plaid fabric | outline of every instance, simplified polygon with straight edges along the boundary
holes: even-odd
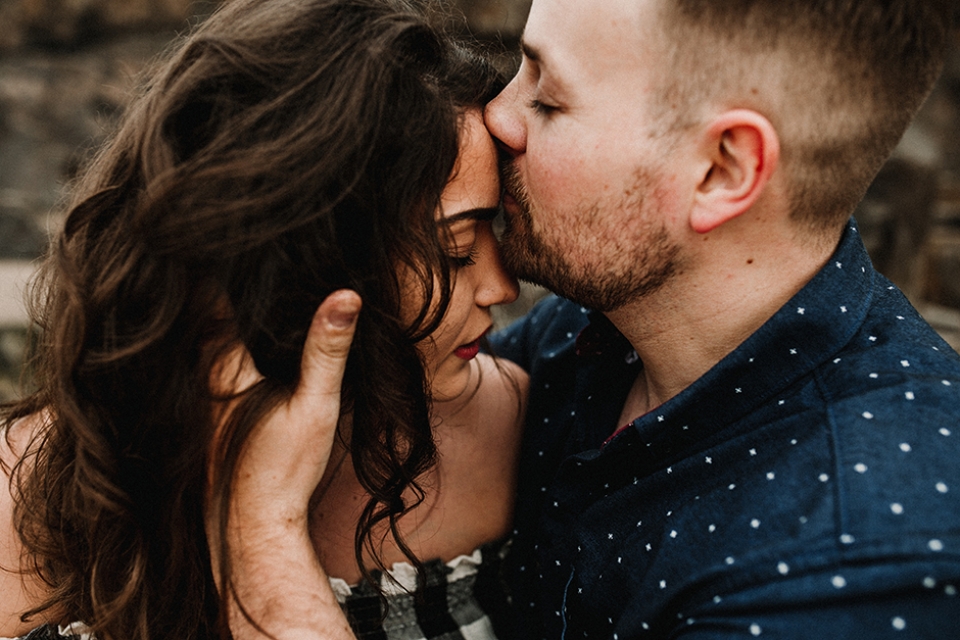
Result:
[[[375,576],[386,595],[386,609],[384,613],[382,599],[372,585],[365,583],[348,588],[343,581],[330,580],[357,637],[366,640],[488,640],[497,638],[490,616],[504,598],[500,582],[500,565],[506,547],[501,543],[485,545],[469,556],[462,556],[447,564],[435,559],[425,563],[426,588],[416,592],[416,573],[410,565],[397,564],[388,575],[377,572]]]
[[[93,635],[86,626],[78,622],[66,626],[44,625],[34,629],[18,640],[95,640]],[[7,638],[0,638],[0,640],[15,640]]]
[[[381,597],[370,584],[365,583],[351,588],[341,580],[332,579],[331,583],[357,637],[363,640],[497,640],[492,620],[506,605],[505,589],[501,579],[501,565],[508,546],[499,542],[485,545],[469,556],[462,556],[446,564],[434,559],[425,563],[426,589],[416,592],[416,573],[410,565],[398,564],[390,574],[374,573],[387,597],[387,610],[384,616]],[[96,640],[87,628],[78,622],[66,627],[44,624],[18,640]]]

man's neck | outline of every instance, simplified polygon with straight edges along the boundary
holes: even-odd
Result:
[[[713,252],[711,256],[720,256],[720,260],[708,258],[681,274],[655,293],[606,315],[633,346],[644,365],[626,400],[619,424],[624,424],[668,401],[694,382],[734,350],[767,321],[819,271],[833,253],[837,243],[833,241],[816,247],[809,243],[772,243],[764,254],[737,255],[736,247]]]

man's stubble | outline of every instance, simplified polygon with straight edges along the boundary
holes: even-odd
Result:
[[[569,239],[594,245],[591,253],[603,253],[585,261],[578,260],[572,251],[565,251],[559,241],[552,242],[533,230],[534,213],[545,225],[549,214],[534,211],[526,189],[515,166],[505,162],[501,169],[504,190],[517,202],[519,211],[506,214],[505,229],[501,238],[501,249],[505,266],[519,278],[544,286],[561,296],[591,309],[603,312],[613,311],[660,290],[680,270],[680,248],[670,237],[665,225],[647,197],[652,191],[656,176],[644,169],[637,169],[634,186],[626,191],[617,206],[603,210],[599,204],[578,207],[568,228],[553,230]],[[608,230],[612,234],[604,241],[600,225],[614,223],[610,216],[622,216],[623,234]]]

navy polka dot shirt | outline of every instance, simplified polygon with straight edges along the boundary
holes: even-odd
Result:
[[[522,638],[680,638],[684,639],[811,638],[850,639],[960,638],[960,358],[919,316],[902,294],[873,269],[852,221],[834,257],[811,282],[743,344],[677,397],[618,431],[616,422],[628,391],[642,365],[627,342],[604,317],[555,297],[543,301],[524,319],[493,337],[494,350],[531,372],[531,394],[522,459],[513,545],[506,569],[513,611],[500,629]]]

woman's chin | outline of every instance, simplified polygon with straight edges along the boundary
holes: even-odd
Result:
[[[431,393],[434,404],[447,403],[453,403],[469,399],[472,395],[479,381],[478,372],[478,363],[476,358],[469,360],[450,361],[448,366],[438,370],[431,381]]]

